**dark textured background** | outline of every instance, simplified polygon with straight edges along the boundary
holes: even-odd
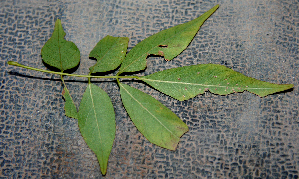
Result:
[[[298,178],[299,162],[299,121],[298,116],[299,98],[298,91],[299,59],[298,55],[299,35],[299,0],[138,0],[104,0],[94,1],[90,0],[80,1],[67,0],[63,1],[51,0],[0,0],[0,168],[0,178],[102,178],[96,157],[86,145],[78,129],[77,120],[66,117],[63,110],[64,102],[61,96],[62,88],[59,76],[32,71],[7,65],[7,61],[11,60],[34,67],[46,69],[41,62],[40,52],[42,47],[52,34],[56,18],[60,18],[68,40],[73,41],[81,51],[81,65],[75,73],[88,74],[88,68],[96,62],[87,58],[88,54],[100,39],[107,35],[118,36],[126,36],[130,38],[129,49],[145,38],[163,29],[194,19],[217,4],[221,7],[207,20],[187,49],[172,61],[166,62],[161,58],[152,57],[148,59],[148,68],[141,74],[149,74],[160,70],[192,64],[207,63],[221,64],[254,78],[274,83],[295,84],[294,89],[289,92],[276,94],[262,98],[248,92],[219,96],[207,92],[187,101],[180,102],[160,93],[141,83],[128,81],[132,86],[152,95],[176,113],[189,127],[190,131],[183,136],[176,151],[170,151],[151,144],[139,133],[130,120],[122,105],[117,84],[112,80],[96,84],[105,90],[111,98],[116,112],[117,133],[108,166],[106,178],[256,178]],[[87,85],[86,79],[70,77],[66,77],[68,86],[77,106]]]

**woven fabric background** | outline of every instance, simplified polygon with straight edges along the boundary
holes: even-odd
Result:
[[[0,171],[0,179],[21,178],[170,178],[177,179],[202,178],[298,178],[299,164],[299,97],[298,93],[299,59],[299,0],[109,0],[61,0],[0,0]],[[170,151],[149,143],[132,123],[122,104],[117,83],[113,80],[99,80],[96,84],[105,90],[111,98],[116,114],[116,137],[110,157],[106,176],[102,177],[96,157],[86,145],[80,133],[77,120],[64,116],[64,102],[61,95],[62,87],[59,76],[27,70],[8,65],[7,61],[11,60],[33,67],[45,69],[40,56],[41,49],[52,33],[57,18],[61,19],[66,35],[66,39],[75,43],[81,51],[81,64],[75,74],[88,74],[88,68],[96,62],[88,58],[89,53],[100,39],[107,35],[130,37],[129,50],[142,40],[162,30],[198,17],[218,3],[221,7],[206,21],[186,50],[170,62],[166,62],[163,58],[153,57],[148,58],[147,69],[138,75],[144,75],[171,68],[189,65],[210,63],[221,64],[248,76],[273,83],[294,84],[294,89],[287,92],[279,93],[262,98],[247,92],[220,96],[207,92],[192,99],[181,102],[163,94],[138,81],[126,81],[126,83],[153,96],[177,114],[189,127],[189,132],[183,135],[176,151]],[[65,77],[68,87],[77,106],[87,85],[86,78]]]

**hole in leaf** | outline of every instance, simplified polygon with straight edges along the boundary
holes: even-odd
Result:
[[[159,45],[159,47],[163,48],[167,48],[169,46],[167,45]]]

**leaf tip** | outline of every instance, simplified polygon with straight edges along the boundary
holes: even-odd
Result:
[[[275,94],[285,92],[290,91],[294,88],[294,84],[279,84],[280,87],[281,85],[281,90],[278,90],[271,93],[262,94],[258,94],[254,93],[255,94],[262,98],[272,94]]]
[[[57,18],[55,22],[57,23],[61,23],[61,21],[58,17],[58,20]]]
[[[287,89],[291,89],[294,88],[294,84],[288,84],[289,88]]]
[[[102,175],[105,176],[107,172],[107,167],[103,167],[103,169],[100,165]]]
[[[168,146],[167,150],[168,149],[174,151],[176,150],[180,142],[179,140],[178,142],[174,142],[172,145]],[[178,138],[180,138],[186,133],[190,130],[189,129],[187,125],[185,126],[188,128],[184,128],[185,132]]]

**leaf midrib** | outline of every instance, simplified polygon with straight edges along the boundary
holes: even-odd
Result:
[[[135,98],[134,97],[123,85],[120,84],[122,83],[119,83],[122,88],[129,94],[132,99],[133,99],[144,109],[155,119],[168,131],[174,136],[179,139],[180,139],[180,138],[176,136],[173,132],[166,127],[156,116],[149,111],[146,107],[141,104],[143,103],[141,103]]]
[[[102,139],[100,132],[99,126],[98,123],[99,123],[97,118],[97,114],[95,109],[95,105],[93,99],[93,95],[91,89],[91,84],[89,84],[89,90],[92,103],[92,107],[94,108],[92,108],[94,112],[94,114],[96,121],[97,126],[96,127],[98,130],[98,132],[100,140],[100,145],[103,146],[102,143],[103,142]],[[103,158],[103,150],[101,146],[99,149],[101,152],[100,152],[102,156],[101,158]]]
[[[200,84],[196,83],[182,82],[170,81],[156,80],[144,78],[138,78],[144,81],[150,81],[162,83],[177,84],[189,85],[194,86],[199,86],[214,87],[218,87],[216,88],[220,87],[227,88],[225,87],[235,88],[230,86],[214,85]],[[282,88],[280,87],[264,88],[259,88],[245,87],[241,87],[239,88],[252,89],[269,89]]]
[[[61,53],[60,38],[60,29],[61,23],[59,23],[57,31],[59,32],[57,32],[58,40],[57,38],[58,44],[59,49],[58,47],[59,51],[58,49],[59,52],[59,56],[60,60],[59,58],[61,69],[63,72],[64,70],[63,69],[62,60]],[[62,36],[62,40],[65,40],[63,38]]]

